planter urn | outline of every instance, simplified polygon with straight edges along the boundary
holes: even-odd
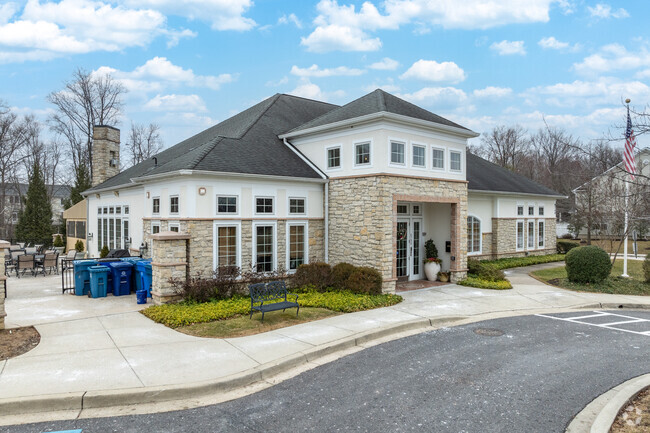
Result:
[[[429,262],[424,263],[424,269],[427,280],[432,281],[436,281],[438,272],[439,272],[441,268],[440,264],[433,261]]]

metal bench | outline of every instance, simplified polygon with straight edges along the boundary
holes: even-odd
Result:
[[[297,301],[299,295],[287,292],[285,281],[274,281],[274,282],[250,284],[249,289],[251,300],[251,304],[250,319],[255,311],[261,312],[263,322],[265,312],[280,310],[284,311],[288,308],[297,308],[296,316],[300,310]],[[295,301],[287,301],[287,295],[295,297]],[[283,299],[283,301],[275,302]]]

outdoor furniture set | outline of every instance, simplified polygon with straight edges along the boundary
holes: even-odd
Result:
[[[36,247],[21,249],[10,249],[8,253],[5,251],[5,275],[10,276],[11,272],[15,272],[17,277],[22,277],[28,270],[34,276],[40,273],[44,275],[48,272],[51,274],[53,270],[58,275],[58,253],[51,251],[46,251],[42,254],[38,253]]]

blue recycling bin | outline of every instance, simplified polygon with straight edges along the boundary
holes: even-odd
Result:
[[[131,277],[133,265],[127,262],[118,261],[118,262],[108,262],[112,275],[112,281],[113,295],[118,296],[129,295],[131,291]]]
[[[107,296],[108,284],[108,275],[110,271],[108,267],[104,266],[91,266],[88,270],[90,277],[90,291],[92,298],[105,297]]]
[[[147,302],[147,292],[144,290],[137,290],[136,292],[136,296],[137,304],[146,304]]]
[[[73,262],[74,267],[75,289],[75,295],[80,296],[87,295],[90,290],[90,279],[89,268],[98,264],[95,260],[78,260]]]
[[[112,291],[113,283],[113,275],[112,270],[109,263],[120,262],[122,261],[118,258],[105,258],[101,259],[97,259],[98,265],[106,266],[109,270],[108,277],[108,284],[109,292]]]
[[[134,266],[132,271],[131,286],[132,290],[136,290],[136,291],[141,289],[140,275],[135,267],[136,263],[145,259],[138,257],[125,257],[120,259],[121,261],[130,263]]]
[[[135,264],[136,276],[136,284],[139,283],[138,290],[146,290],[147,297],[151,298],[152,272],[151,260],[143,260],[139,261]]]

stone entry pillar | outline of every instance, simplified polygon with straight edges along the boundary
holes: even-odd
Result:
[[[172,285],[169,281],[171,278],[176,279],[185,279],[189,278],[188,255],[189,242],[190,236],[188,234],[169,231],[165,231],[151,236],[152,266],[152,284],[151,293],[154,304],[160,304],[172,302],[179,300],[180,296],[175,293]]]
[[[0,330],[5,328],[5,319],[6,315],[5,308],[5,286],[7,278],[5,274],[5,263],[3,259],[0,263]],[[0,241],[0,252],[10,248],[10,243],[6,241]]]

